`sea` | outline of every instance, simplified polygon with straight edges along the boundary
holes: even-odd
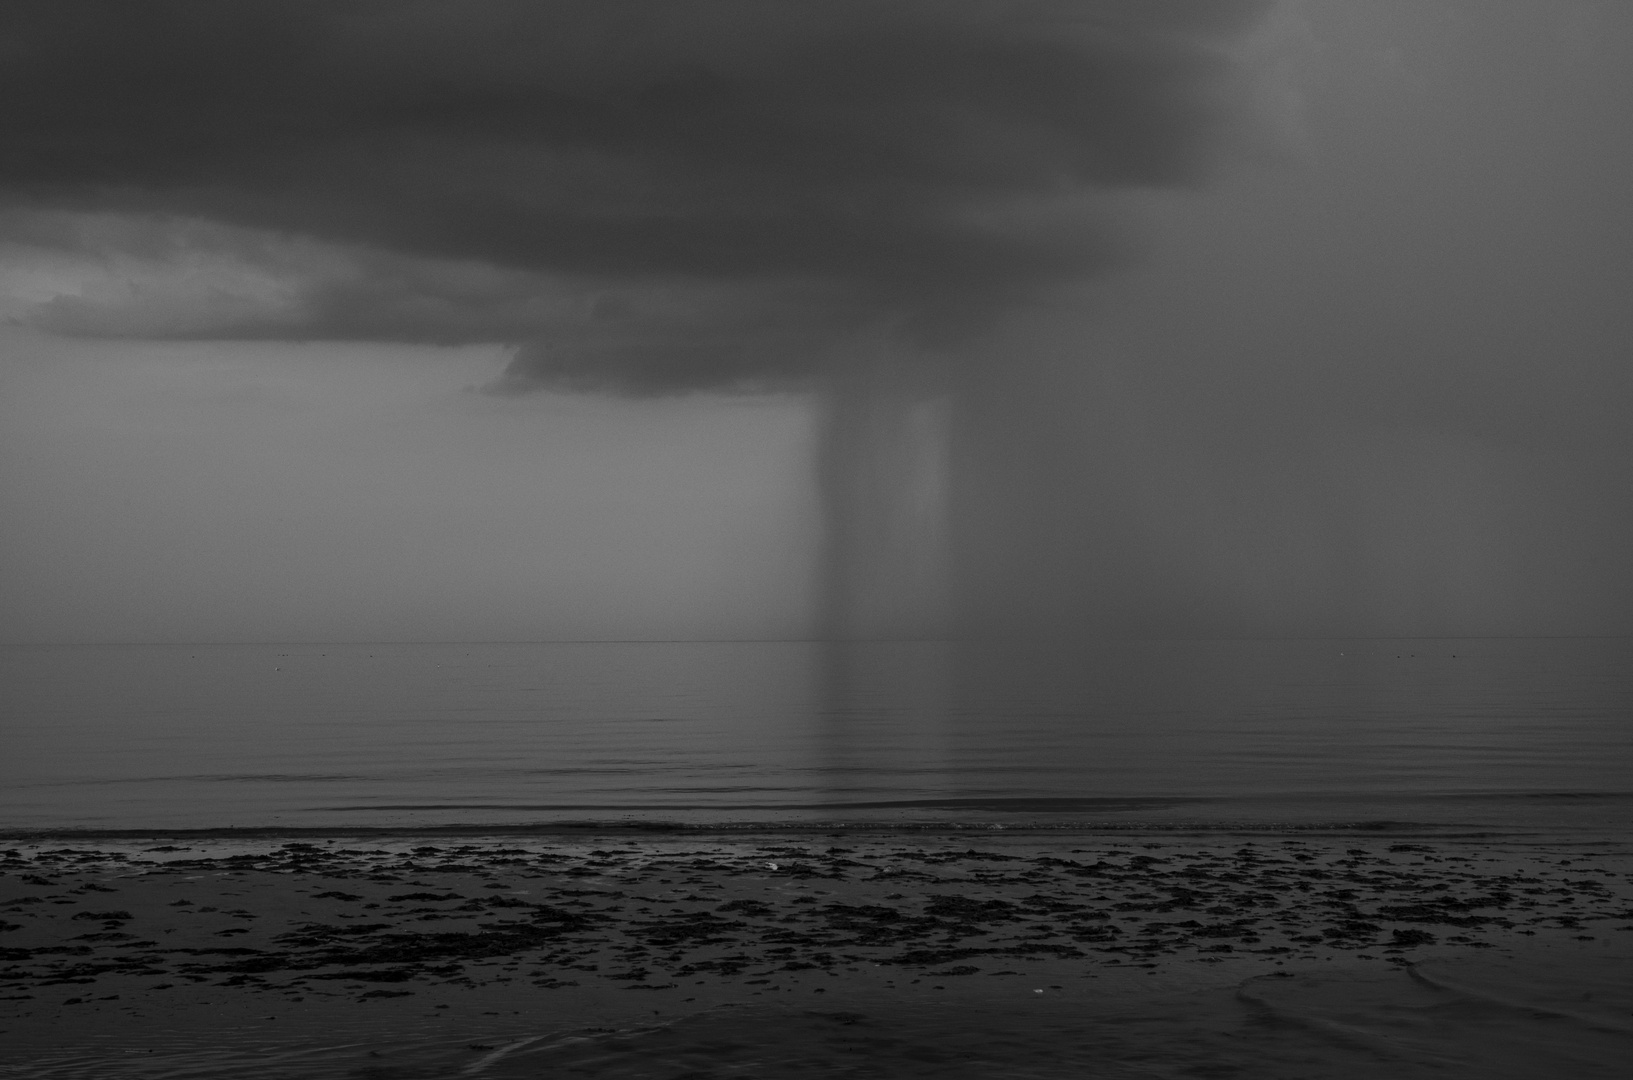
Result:
[[[709,843],[763,844],[765,831],[971,832],[988,848],[1002,835],[1025,845],[1052,830],[1124,847],[1188,835],[1376,831],[1375,839],[1427,836],[1486,859],[1488,838],[1571,867],[1580,852],[1624,852],[1633,802],[1633,639],[1178,640],[979,642],[677,642],[18,646],[0,650],[0,833],[18,848],[79,851],[175,836],[182,852],[308,837],[373,836],[372,846],[423,843],[419,835],[604,837],[606,831],[707,833]],[[721,1006],[673,1005],[615,989],[625,1019],[584,1022],[497,1005],[434,1024],[435,1012],[381,1013],[367,997],[298,1014],[288,1002],[245,1020],[210,998],[182,1018],[163,1012],[171,998],[96,999],[108,1009],[157,1009],[148,1019],[0,1052],[0,1076],[45,1080],[422,1080],[431,1076],[1105,1078],[1227,1076],[1290,1078],[1623,1076],[1633,1041],[1623,935],[1593,932],[1524,951],[1443,948],[1403,968],[1369,958],[1226,971],[1200,961],[1165,972],[1101,965],[1069,987],[973,978],[899,987],[862,975],[814,1004],[752,981]],[[13,987],[19,1033],[75,1020],[45,1000],[60,987]],[[551,1006],[590,1008],[568,991]]]
[[[0,651],[0,828],[11,837],[263,831],[289,835],[403,830],[718,829],[1046,829],[1418,828],[1433,831],[1625,831],[1633,805],[1633,638],[1432,639],[1125,640],[994,642],[655,642],[9,646]]]

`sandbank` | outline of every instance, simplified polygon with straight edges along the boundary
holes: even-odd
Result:
[[[1463,1075],[1617,1075],[1633,1057],[1633,859],[1624,843],[1554,839],[1341,834],[829,833],[607,833],[566,836],[198,837],[12,841],[0,869],[0,1062],[18,1075],[158,1075],[157,1065],[214,1060],[218,1076],[679,1075],[683,1067],[744,1076],[871,1067],[880,1075],[1048,1075],[1093,1060],[1105,1074],[1292,1075]]]

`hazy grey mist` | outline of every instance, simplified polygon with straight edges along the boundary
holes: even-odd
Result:
[[[485,394],[810,395],[818,449],[809,478],[824,517],[814,632],[834,637],[1014,634],[1559,634],[1633,632],[1633,447],[1621,422],[1633,395],[1629,362],[1633,17],[1613,0],[1381,0],[1375,3],[1086,0],[456,4],[116,3],[14,7],[0,129],[0,226],[12,244],[134,262],[151,278],[126,291],[39,293],[17,319],[61,336],[159,340],[510,343],[514,354]],[[233,281],[204,289],[152,270],[188,261],[234,267]]]
[[[967,480],[965,616],[972,625],[1153,633],[1450,635],[1628,633],[1633,605],[1633,457],[1625,418],[1633,401],[1632,210],[1624,179],[1633,173],[1633,21],[1625,4],[1311,3],[1283,9],[1279,37],[1286,139],[1263,168],[1243,168],[1202,196],[1153,209],[1152,247],[1138,269],[1098,283],[1079,308],[1015,324],[1015,381],[971,399],[958,474]]]

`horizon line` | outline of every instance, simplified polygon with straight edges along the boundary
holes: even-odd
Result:
[[[843,638],[817,637],[691,638],[495,638],[473,639],[340,639],[306,640],[255,639],[225,640],[12,641],[0,641],[0,648],[103,647],[201,647],[278,646],[301,647],[332,646],[626,644],[936,644],[971,643],[1008,644],[1071,641],[1094,642],[1135,641],[1415,641],[1490,640],[1608,640],[1633,639],[1633,633],[1569,634],[1405,634],[1401,635],[1273,634],[1254,635],[1200,634],[1063,634],[1049,635]]]

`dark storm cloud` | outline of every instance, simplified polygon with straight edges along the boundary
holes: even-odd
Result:
[[[378,265],[308,295],[296,316],[242,328],[249,333],[479,340],[530,335],[544,342],[520,356],[511,381],[548,380],[662,388],[740,382],[809,368],[820,349],[791,347],[890,314],[928,327],[971,318],[1039,287],[1092,274],[1111,254],[1082,197],[1109,188],[1187,183],[1199,177],[1232,113],[1229,65],[1217,47],[1261,6],[1244,0],[600,0],[416,2],[405,0],[84,0],[12,0],[0,29],[0,192],[12,207],[107,211],[210,220],[307,236],[373,253]],[[614,295],[609,311],[648,296],[744,285],[742,296],[676,317],[518,313],[517,301],[408,278],[389,259],[461,261],[566,280],[585,296]],[[56,324],[72,329],[86,314],[58,307]]]

